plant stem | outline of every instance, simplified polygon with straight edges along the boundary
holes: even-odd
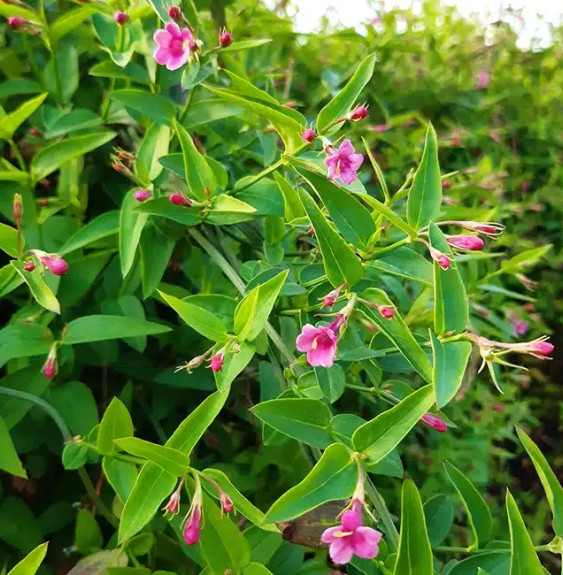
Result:
[[[384,526],[388,538],[387,541],[391,552],[395,551],[398,547],[399,535],[392,518],[388,510],[384,500],[375,487],[370,477],[366,473],[366,492],[372,503],[375,511],[377,515],[381,520]]]
[[[406,237],[388,246],[373,251],[366,255],[365,260],[371,260],[376,259],[383,255],[392,251],[402,246],[411,242],[410,237]]]
[[[69,429],[65,422],[57,410],[50,404],[41,398],[29,393],[0,386],[0,394],[9,396],[28,401],[40,408],[48,414],[60,430],[64,442],[68,442],[72,437]],[[80,467],[77,471],[91,500],[99,512],[112,526],[117,527],[119,523],[117,519],[105,505],[99,497],[91,480],[84,467]]]
[[[434,547],[434,551],[450,552],[455,553],[471,553],[472,551],[467,547],[456,547],[440,546],[435,548]]]
[[[27,171],[27,167],[26,166],[25,161],[18,147],[15,142],[11,137],[8,141],[10,146],[13,151],[19,166],[22,171]]]

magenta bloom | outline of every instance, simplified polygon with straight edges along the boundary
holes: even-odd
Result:
[[[232,34],[230,33],[225,29],[224,28],[219,37],[219,42],[220,46],[224,48],[229,46],[232,44],[233,40]]]
[[[221,371],[223,368],[224,362],[224,358],[225,354],[224,354],[223,350],[221,350],[213,355],[211,358],[210,362],[210,366],[212,370],[212,371],[217,372]]]
[[[127,13],[126,13],[122,11],[118,11],[114,12],[113,17],[114,21],[119,25],[123,25],[124,24],[128,21],[129,17],[128,17]]]
[[[376,557],[379,551],[378,544],[381,539],[382,535],[379,531],[363,525],[360,501],[355,500],[351,509],[343,513],[340,525],[326,529],[323,533],[321,538],[322,542],[329,544],[329,553],[332,560],[337,564],[346,564],[352,559],[353,555],[366,559],[371,559]]]
[[[187,545],[194,545],[198,541],[200,537],[201,527],[201,510],[199,505],[194,505],[185,525],[184,530],[184,540]]]
[[[139,202],[143,202],[149,198],[150,198],[151,194],[149,190],[143,189],[141,189],[136,191],[134,195],[135,199]]]
[[[47,255],[40,258],[41,263],[47,267],[53,274],[59,276],[63,275],[67,273],[69,267],[66,261],[58,256],[51,256]]]
[[[44,376],[48,379],[52,379],[56,375],[57,371],[57,362],[55,358],[49,356],[43,367],[42,372]]]
[[[316,134],[314,130],[310,128],[306,128],[301,135],[302,138],[304,142],[310,143],[314,141],[316,137]]]
[[[487,71],[483,70],[481,70],[478,75],[477,82],[477,88],[481,90],[485,89],[489,86],[490,80],[490,75]]]
[[[466,235],[456,235],[454,236],[449,236],[447,239],[448,243],[454,247],[460,249],[473,251],[477,251],[483,249],[484,243],[482,239],[476,236]]]
[[[516,336],[521,336],[525,335],[528,331],[529,327],[529,323],[525,320],[516,320],[513,324],[514,328],[514,332]],[[552,344],[547,344],[550,345]]]
[[[183,66],[188,61],[191,51],[195,50],[197,45],[191,32],[188,28],[180,28],[176,22],[168,22],[163,29],[157,30],[154,35],[154,39],[157,45],[154,55],[154,59],[158,64],[166,66],[168,70],[176,70]]]
[[[332,180],[339,178],[345,184],[352,184],[357,178],[357,172],[363,161],[363,155],[355,153],[355,150],[349,139],[345,139],[340,146],[338,150],[332,146],[327,147],[328,156],[325,160],[325,164],[328,168],[328,173],[327,177]]]
[[[447,431],[447,424],[443,420],[438,417],[428,413],[422,416],[421,421],[428,426],[439,432],[443,432]]]
[[[394,317],[395,311],[393,307],[384,305],[378,306],[378,310],[382,317],[386,319],[391,319]]]
[[[330,327],[320,326],[322,327],[315,327],[310,324],[306,324],[296,341],[296,346],[299,352],[307,352],[307,362],[312,366],[332,367],[336,351],[336,347],[338,336]]]
[[[26,25],[27,24],[27,20],[21,17],[9,17],[7,20],[7,25],[13,29],[18,29]]]
[[[169,200],[171,203],[179,206],[190,207],[192,203],[191,199],[180,193],[173,193],[169,196]]]

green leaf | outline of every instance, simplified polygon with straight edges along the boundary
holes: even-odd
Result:
[[[272,39],[253,39],[255,40],[250,40],[234,41],[229,47],[221,48],[220,52],[221,54],[234,52],[241,51],[253,48],[262,46],[272,42]]]
[[[331,368],[315,367],[314,370],[317,381],[325,397],[332,403],[336,401],[341,397],[345,390],[346,378],[344,370],[340,364],[334,364]]]
[[[424,512],[419,493],[413,481],[408,479],[403,483],[401,503],[401,525],[398,554],[393,575],[433,575],[433,558],[426,528]]]
[[[261,285],[254,287],[240,303],[235,311],[235,331],[241,340],[247,339],[253,341],[261,333],[265,326],[279,294],[289,274],[289,270],[284,270]],[[237,332],[237,325],[245,327],[241,331],[245,334]],[[250,326],[248,326],[248,318],[250,318]]]
[[[380,202],[375,198],[366,194],[367,195],[362,195],[362,199],[367,203],[378,213],[400,229],[412,239],[414,240],[418,235],[417,231],[399,216],[395,213],[393,209]]]
[[[338,119],[344,116],[349,112],[364,88],[372,77],[377,54],[373,53],[366,57],[360,64],[351,78],[343,89],[322,109],[317,118],[316,127],[319,132],[324,131],[329,124]]]
[[[83,508],[78,510],[75,531],[75,544],[78,552],[83,555],[88,555],[100,550],[103,546],[103,536],[96,520],[90,511]]]
[[[438,148],[436,134],[433,126],[429,122],[422,158],[414,177],[408,197],[407,208],[407,217],[409,224],[417,229],[425,226],[439,214],[442,198],[442,187],[438,157]]]
[[[109,99],[114,99],[127,108],[133,109],[144,117],[150,118],[159,124],[164,124],[172,126],[176,113],[176,109],[173,103],[163,96],[143,90],[131,89],[126,90],[117,90],[108,94]]]
[[[243,575],[272,575],[272,572],[263,565],[255,562],[251,562],[250,564],[245,567],[243,571]]]
[[[75,232],[58,251],[61,255],[65,255],[108,237],[117,234],[119,230],[119,224],[120,212],[115,210],[104,213],[93,219]]]
[[[397,446],[420,419],[430,408],[434,402],[434,394],[432,385],[427,385],[409,395],[397,405],[379,415],[356,430],[352,438],[354,449],[365,454],[370,464],[378,463]]]
[[[115,339],[120,339],[145,335],[155,335],[172,331],[169,327],[164,325],[142,320],[124,316],[104,315],[92,315],[78,318],[68,323],[66,331],[62,341],[63,344],[70,345]]]
[[[371,307],[360,302],[361,308],[368,315],[370,320],[376,324],[381,332],[391,341],[414,369],[428,382],[432,382],[432,367],[425,353],[416,340],[400,315],[396,309],[393,317],[388,319],[383,317],[379,312],[376,307]],[[376,305],[382,305],[394,307],[392,302],[384,291],[377,288],[369,288],[362,293],[362,297]]]
[[[141,260],[141,276],[143,292],[143,298],[145,299],[152,295],[157,288],[170,262],[176,242],[176,238],[161,232],[159,227],[152,222],[150,222],[144,227],[140,242]]]
[[[265,525],[265,516],[263,512],[252,504],[232,483],[225,473],[217,469],[208,468],[203,471],[205,476],[211,477],[231,499],[237,512],[241,514],[253,523],[261,528],[269,531],[278,532],[278,529],[273,525]],[[209,493],[216,494],[215,488],[211,486]]]
[[[424,512],[426,520],[426,525],[430,542],[432,547],[439,546],[444,540],[448,534],[453,524],[455,510],[451,499],[445,495],[439,494],[428,500],[424,505]]]
[[[305,211],[301,202],[298,191],[294,188],[288,180],[283,177],[276,171],[274,175],[275,180],[284,198],[284,216],[286,221],[290,222],[305,215]]]
[[[352,495],[357,481],[357,468],[355,463],[351,458],[350,451],[342,444],[332,444],[325,451],[315,466],[301,482],[282,495],[271,507],[266,515],[266,521],[273,523],[277,523],[290,520],[303,514],[327,502],[347,498]]]
[[[553,529],[556,535],[563,536],[563,488],[548,463],[545,457],[535,443],[531,439],[521,428],[517,428],[516,431],[521,442],[532,461],[540,479],[553,515]]]
[[[111,60],[97,63],[89,70],[89,75],[96,77],[102,77],[120,79],[128,81],[132,80],[134,82],[150,86],[151,80],[147,70],[142,66],[134,62],[130,62],[124,67],[119,66]]]
[[[135,456],[141,457],[153,462],[169,473],[178,477],[182,477],[186,472],[189,466],[189,457],[182,452],[176,449],[159,445],[134,437],[122,437],[118,439],[114,439],[114,443],[121,449]]]
[[[474,541],[471,547],[480,548],[491,538],[493,523],[491,512],[488,506],[479,492],[468,478],[454,466],[448,462],[444,462],[444,467],[448,477],[454,486],[461,499],[469,520],[470,526],[474,536]]]
[[[163,217],[179,223],[186,226],[193,226],[200,222],[201,218],[198,209],[175,205],[170,202],[168,197],[160,197],[150,200],[148,200],[136,206],[134,210],[138,213]]]
[[[134,432],[133,423],[127,407],[116,397],[114,397],[105,412],[100,424],[97,441],[97,450],[103,455],[113,455],[116,451],[114,440],[119,438],[132,436]]]
[[[139,177],[144,176],[143,180],[147,184],[155,180],[161,174],[163,167],[159,160],[162,157],[168,154],[171,131],[169,127],[165,125],[160,125],[155,121],[147,130],[139,147],[135,160],[135,172]]]
[[[47,552],[48,547],[48,543],[43,543],[37,547],[32,551],[9,571],[7,575],[35,575]]]
[[[436,395],[436,399],[437,407],[441,409],[451,401],[460,389],[472,348],[471,343],[466,341],[450,342],[443,343],[430,331],[431,342],[433,351],[433,364],[432,379]]]
[[[244,113],[241,108],[229,102],[216,98],[212,98],[192,103],[189,107],[181,123],[188,129],[190,129],[226,118],[233,116],[240,116]]]
[[[49,145],[44,148],[35,155],[31,163],[32,180],[36,183],[52,173],[64,164],[72,159],[80,157],[109,142],[116,136],[115,132],[106,131],[89,134],[70,137],[66,139]]]
[[[133,266],[142,231],[148,219],[148,215],[144,213],[140,213],[134,209],[138,203],[132,190],[125,196],[120,213],[119,238],[119,246],[122,276],[125,278]]]
[[[409,247],[402,246],[367,263],[367,266],[387,274],[396,276],[420,283],[427,286],[433,287],[433,267],[431,263],[420,254]]]
[[[55,20],[49,28],[49,36],[52,42],[55,44],[63,37],[67,34],[73,31],[82,23],[93,14],[98,12],[98,8],[95,6],[87,6],[72,9],[65,13]]]
[[[66,444],[63,449],[62,460],[63,467],[67,470],[75,470],[85,465],[88,459],[88,448],[87,446],[72,442]]]
[[[39,23],[40,21],[39,15],[34,11],[28,8],[23,7],[18,5],[0,3],[0,15],[7,17],[14,16],[22,17],[31,22]]]
[[[447,575],[475,575],[478,568],[486,569],[486,573],[490,573],[494,575],[509,575],[510,553],[506,551],[493,551],[489,552],[481,553],[467,558],[459,562]]]
[[[331,218],[339,231],[346,240],[356,247],[365,248],[367,243],[376,230],[375,224],[369,211],[351,194],[342,188],[337,186],[325,177],[315,173],[303,170],[298,170],[316,192],[329,212]]]
[[[55,313],[60,314],[60,306],[58,300],[42,277],[40,268],[38,267],[32,272],[28,272],[24,270],[23,265],[20,261],[11,261],[11,265],[15,268],[17,272],[23,280],[28,286],[35,300],[43,307]]]
[[[135,464],[112,457],[107,456],[103,458],[102,465],[103,471],[105,476],[121,501],[125,503],[132,491],[137,479],[137,469]]]
[[[216,177],[212,169],[203,156],[198,150],[186,129],[176,121],[174,127],[179,139],[182,151],[186,176],[186,182],[192,195],[199,200],[205,200],[217,191],[217,182]]]
[[[251,409],[254,415],[273,428],[286,435],[311,446],[323,449],[330,445],[331,439],[328,430],[331,418],[331,413],[328,407],[321,401],[315,399],[297,398],[278,399],[262,402]]]
[[[305,126],[305,118],[300,122],[299,115],[291,112],[295,112],[283,107],[274,98],[262,99],[262,94],[257,94],[255,91],[262,92],[257,89],[250,94],[239,93],[228,89],[219,88],[206,84],[202,84],[205,88],[217,96],[228,101],[233,103],[242,108],[266,118],[272,125],[278,133],[283,141],[289,154],[303,145],[301,134]]]
[[[151,520],[160,507],[165,498],[171,493],[177,482],[177,478],[154,463],[148,462],[143,467],[138,476],[133,489],[124,506],[119,525],[118,538],[120,544],[135,535]]]
[[[350,287],[357,283],[363,276],[363,270],[361,262],[338,233],[332,228],[321,211],[310,196],[303,190],[299,190],[301,201],[314,229],[323,257],[323,262],[327,277],[333,286],[337,287],[345,283]]]
[[[205,528],[201,530],[200,545],[201,553],[213,575],[223,575],[228,572],[239,573],[241,567],[249,563],[250,559],[250,552],[244,536],[235,524],[229,519],[228,515],[224,515],[210,498],[204,495],[203,512],[205,519]]]
[[[0,223],[0,249],[9,255],[15,258],[19,257],[18,242],[18,233],[16,229],[12,227],[2,223]],[[22,235],[22,251],[24,246],[24,240]]]
[[[49,123],[44,136],[48,139],[56,138],[74,132],[84,130],[91,128],[99,128],[102,122],[101,118],[93,112],[87,109],[75,109],[67,114],[63,114],[56,119],[53,123]]]
[[[544,575],[545,572],[539,560],[532,541],[512,494],[507,489],[506,505],[510,531],[511,551],[511,556],[510,575]]]
[[[11,139],[16,130],[36,111],[46,98],[48,94],[44,93],[23,103],[12,112],[0,117],[0,138],[5,139]]]
[[[452,252],[443,233],[435,224],[431,223],[429,230],[429,238],[431,246],[449,257],[451,264],[448,270],[444,270],[434,261],[434,283],[435,305],[434,315],[435,331],[440,335],[450,332],[460,332],[466,329],[468,318],[468,299],[466,293],[465,286],[453,259]]]
[[[220,391],[228,390],[231,384],[235,379],[248,365],[254,356],[255,352],[255,346],[248,342],[242,342],[240,351],[236,353],[227,353],[224,362],[223,369],[214,373],[215,380],[217,388]]]
[[[208,310],[172,296],[158,290],[159,294],[165,301],[175,311],[185,323],[205,337],[213,341],[221,342],[225,340],[227,336],[226,328],[222,320],[217,316]]]
[[[11,438],[6,424],[2,418],[0,418],[0,469],[12,475],[25,478],[27,479],[27,474],[23,467]]]

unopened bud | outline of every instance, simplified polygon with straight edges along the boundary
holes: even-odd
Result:
[[[192,205],[192,200],[184,195],[180,193],[173,193],[169,196],[169,200],[172,204],[180,206],[189,207]]]
[[[168,9],[168,13],[169,17],[173,20],[179,20],[183,19],[183,17],[181,9],[177,6],[173,6]]]
[[[443,420],[438,417],[428,413],[422,416],[421,421],[428,426],[439,432],[443,432],[447,431],[447,424]]]
[[[36,265],[33,261],[29,260],[30,261],[26,261],[23,266],[24,270],[28,272],[32,272],[36,269]]]
[[[135,199],[139,202],[143,202],[147,200],[147,199],[151,197],[151,193],[149,190],[143,189],[139,189],[141,190],[137,190],[134,194]]]
[[[381,305],[377,307],[380,314],[380,315],[386,319],[391,319],[393,318],[395,314],[395,310],[393,307],[385,305]]]
[[[231,34],[225,28],[221,33],[219,38],[219,42],[221,47],[225,48],[231,45],[233,41],[233,38]]]
[[[113,17],[114,21],[119,25],[123,25],[124,24],[128,21],[129,17],[125,12],[121,11],[118,11],[114,12]]]
[[[484,243],[482,239],[476,236],[466,235],[458,235],[454,236],[449,236],[447,239],[448,243],[454,247],[460,249],[472,251],[476,251],[480,250],[484,247]]]
[[[314,130],[310,128],[306,128],[301,135],[302,140],[305,142],[310,143],[314,141],[316,137],[316,134]]]
[[[368,116],[368,109],[366,105],[360,105],[355,108],[351,113],[350,118],[353,121],[358,121],[364,119]]]

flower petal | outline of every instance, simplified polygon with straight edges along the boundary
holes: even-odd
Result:
[[[356,171],[348,168],[349,169],[342,169],[338,177],[339,177],[342,182],[342,183],[347,184],[345,185],[351,184],[357,179],[357,175]]]
[[[355,153],[355,150],[350,140],[348,138],[343,141],[339,147],[338,152],[340,155],[344,156],[348,156]]]
[[[165,24],[165,30],[175,39],[182,39],[182,36],[181,31],[177,23],[175,22],[169,22]]]
[[[354,170],[358,170],[361,165],[362,165],[363,161],[363,155],[361,154],[353,154],[349,156],[349,167]]]
[[[296,343],[296,347],[298,351],[303,352],[308,352],[312,348],[314,340],[318,335],[320,330],[312,325],[307,323],[303,328],[301,334],[297,338]]]
[[[160,29],[155,32],[153,37],[155,42],[162,48],[168,48],[172,39],[171,35],[165,29]]]
[[[154,58],[157,63],[161,65],[166,65],[171,56],[169,49],[161,47],[155,50],[154,54]]]
[[[382,535],[380,532],[370,527],[361,526],[357,528],[352,536],[351,535],[353,552],[359,557],[369,559],[376,557],[379,551],[378,544],[381,539]]]
[[[338,525],[327,529],[323,532],[321,537],[321,541],[325,543],[331,543],[336,540],[338,539],[334,534],[339,531],[340,531],[342,526]]]
[[[345,564],[349,562],[352,558],[354,552],[352,543],[349,537],[343,537],[337,539],[330,545],[329,552],[331,559],[337,564]]]
[[[346,532],[353,531],[362,526],[362,517],[361,510],[357,509],[352,509],[345,511],[342,515],[341,521],[342,531]]]
[[[172,55],[172,56],[168,62],[167,67],[168,70],[173,71],[178,69],[184,65],[187,61],[189,57],[189,51],[187,50],[178,55],[176,54]]]

